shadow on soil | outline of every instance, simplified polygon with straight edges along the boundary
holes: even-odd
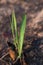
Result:
[[[25,50],[24,53],[25,58],[24,58],[27,64],[32,65],[43,65],[43,45],[42,47],[43,43],[43,38],[37,38],[37,39],[32,41],[31,47]]]

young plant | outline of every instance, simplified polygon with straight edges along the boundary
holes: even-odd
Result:
[[[13,43],[15,46],[17,50],[18,56],[18,58],[21,58],[22,50],[23,46],[24,36],[26,25],[26,15],[23,15],[22,22],[20,28],[20,34],[18,38],[18,34],[17,25],[16,19],[14,11],[12,14],[11,27],[13,39]],[[15,32],[15,36],[14,38],[14,34]]]

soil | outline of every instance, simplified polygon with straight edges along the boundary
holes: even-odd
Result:
[[[12,0],[14,1],[10,0],[0,0],[0,65],[43,65],[43,0]],[[25,13],[27,17],[27,22],[25,35],[23,49],[22,59],[20,60],[18,59],[15,63],[15,59],[12,58],[15,57],[16,54],[14,53],[16,52],[15,49],[15,48],[12,41],[12,37],[10,25],[11,21],[10,22],[11,16],[11,14],[13,10],[14,10],[14,11],[16,15],[17,20],[18,30],[19,30],[22,18],[23,14]],[[11,53],[13,55],[10,55]],[[10,51],[10,54],[9,53]]]

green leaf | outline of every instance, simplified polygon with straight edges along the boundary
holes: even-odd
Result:
[[[24,39],[24,35],[26,26],[26,15],[23,16],[21,27],[20,30],[20,35],[18,48],[19,50],[18,49],[19,53],[19,56],[21,56],[23,44]]]
[[[15,36],[16,44],[18,44],[18,36],[17,25],[15,14],[14,12],[13,12],[14,24]]]
[[[13,37],[14,39],[14,23],[13,25],[14,18],[13,20],[13,15],[12,13],[11,24],[11,29]]]
[[[17,49],[18,38],[18,34],[17,27],[16,18],[13,10],[12,15],[11,26],[11,27],[13,38],[14,45],[16,46]],[[14,31],[15,33],[15,39],[14,36]]]

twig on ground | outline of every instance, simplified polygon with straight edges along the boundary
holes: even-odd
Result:
[[[0,58],[0,60],[1,60],[9,54],[9,52],[7,53]]]

